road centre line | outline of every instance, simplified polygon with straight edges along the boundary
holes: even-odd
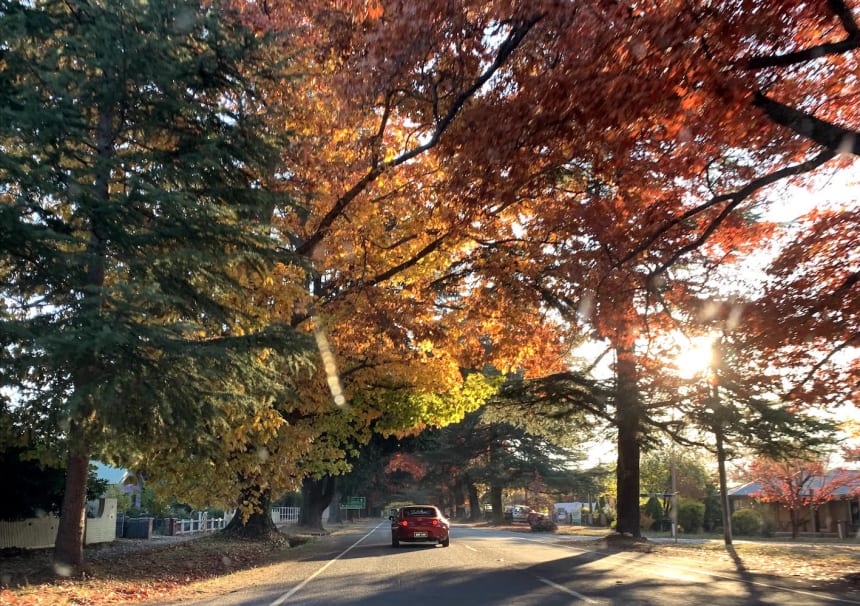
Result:
[[[334,558],[330,560],[298,585],[271,603],[270,606],[280,606],[294,595],[333,564],[361,543],[387,522],[380,522],[380,523]]]
[[[648,562],[649,566],[674,570],[678,570],[709,577],[722,579],[765,588],[779,590],[838,603],[860,605],[858,601],[776,585],[755,581],[748,581],[738,577],[661,562]],[[381,522],[334,558],[330,560],[298,585],[272,602],[269,606],[281,606],[294,595],[333,564],[352,550],[383,526],[387,522]],[[573,546],[531,539],[522,538],[522,540],[546,544],[551,544],[584,554],[593,553],[642,564],[641,560],[622,554],[591,550]],[[577,592],[543,577],[532,575],[539,581],[557,590],[568,594],[587,603],[596,603],[595,601]],[[477,552],[478,550],[464,544],[470,550]],[[520,565],[513,567],[525,571]]]

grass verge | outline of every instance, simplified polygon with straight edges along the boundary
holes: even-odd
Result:
[[[99,606],[150,601],[172,602],[202,596],[209,592],[222,592],[258,577],[270,578],[272,573],[266,569],[271,565],[296,559],[305,550],[301,543],[320,540],[319,536],[295,535],[290,537],[293,548],[282,542],[227,541],[211,534],[195,540],[159,548],[91,559],[79,578],[55,579],[50,571],[50,552],[24,554],[14,557],[0,557],[0,605],[9,606]],[[860,595],[860,545],[839,545],[804,542],[766,541],[738,541],[729,549],[718,539],[703,539],[696,542],[650,542],[647,552],[691,568],[723,569],[796,581],[806,587],[817,587],[841,594]],[[610,534],[609,529],[563,526],[554,534],[563,542],[569,536],[571,542],[588,548],[601,549],[600,540]],[[493,526],[498,529],[531,532],[527,525]],[[609,549],[624,549],[614,541]],[[333,533],[348,531],[349,526]]]

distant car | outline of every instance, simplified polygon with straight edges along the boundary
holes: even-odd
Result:
[[[534,526],[534,525],[547,519],[553,519],[548,514],[535,511],[532,511],[528,513],[526,521],[530,526]]]
[[[504,510],[504,518],[506,522],[510,523],[523,522],[527,522],[530,514],[534,513],[534,510],[530,507],[523,505],[514,505],[512,506],[506,506]]]
[[[411,505],[401,507],[395,515],[388,516],[391,521],[391,541],[392,547],[399,547],[401,542],[430,542],[440,544],[444,547],[448,547],[450,542],[449,531],[450,524],[437,507],[430,505]]]

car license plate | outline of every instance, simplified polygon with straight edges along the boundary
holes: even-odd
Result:
[[[413,533],[413,537],[416,538],[424,538],[428,537],[427,532],[419,531],[417,531]]]

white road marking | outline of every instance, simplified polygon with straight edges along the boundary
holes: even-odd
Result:
[[[478,549],[476,549],[468,545],[464,545],[466,544],[462,545],[462,546],[474,552],[478,552]]]
[[[570,595],[587,603],[597,603],[597,602],[577,592],[543,577],[537,576],[535,578],[541,582],[557,590]]]
[[[369,532],[354,543],[334,558],[329,561],[315,572],[295,587],[271,603],[270,606],[280,606],[307,585],[311,581],[318,576],[334,563],[345,555],[371,535],[386,522],[382,522],[376,526]]]

